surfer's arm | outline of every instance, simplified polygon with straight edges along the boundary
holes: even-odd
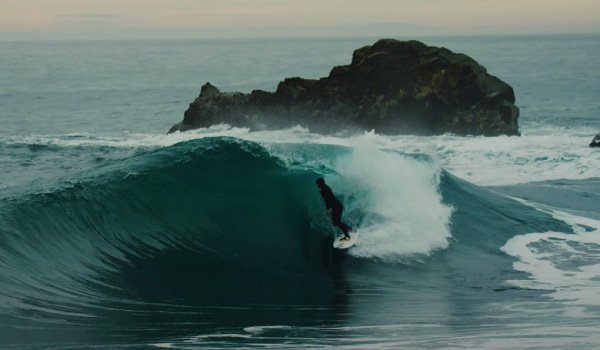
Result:
[[[330,216],[331,214],[330,209],[331,211],[331,203],[333,203],[333,193],[329,187],[327,187],[323,189],[323,192],[321,192],[325,201],[325,208],[327,208],[327,216]]]
[[[323,189],[322,194],[323,197],[325,201],[326,207],[329,216],[329,212],[332,207],[333,199],[334,196],[333,195],[332,191],[327,187]]]

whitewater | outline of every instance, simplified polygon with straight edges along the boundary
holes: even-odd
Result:
[[[383,136],[369,132],[351,137],[326,136],[310,133],[307,129],[300,127],[278,131],[261,131],[251,132],[247,129],[230,127],[226,124],[172,135],[119,133],[108,136],[85,133],[77,133],[62,135],[0,136],[0,142],[22,144],[31,144],[66,146],[74,147],[83,145],[128,148],[144,148],[167,147],[178,143],[206,137],[234,137],[267,145],[273,143],[297,143],[328,144],[354,148],[359,145],[374,148],[394,150],[406,154],[426,154],[434,158],[439,165],[456,175],[473,183],[484,186],[512,185],[562,179],[578,180],[596,177],[600,172],[600,160],[595,149],[587,147],[596,133],[596,129],[591,127],[570,128],[561,126],[529,127],[522,128],[520,137],[501,136],[493,138],[485,137],[463,137],[450,135],[434,136]]]
[[[598,37],[430,38],[424,42],[468,53],[514,87],[522,113],[519,137],[383,136],[368,131],[356,134],[320,135],[300,127],[285,130],[253,132],[225,125],[166,135],[206,79],[236,90],[271,87],[284,73],[309,77],[327,75],[325,69],[349,57],[348,51],[372,39],[325,39],[234,41],[95,43],[0,43],[10,53],[0,59],[0,90],[3,127],[0,133],[0,344],[7,349],[84,349],[340,348],[459,349],[598,348],[600,319],[600,152],[587,146],[598,130],[598,63],[590,59],[598,50],[589,44]],[[345,207],[343,220],[360,228],[361,240],[349,251],[335,251],[331,246],[338,229],[332,226],[314,183],[323,176]],[[309,51],[314,65],[294,72],[293,58]],[[257,74],[240,56],[272,59]],[[229,53],[223,61],[214,61],[214,51]],[[564,45],[573,46],[580,55],[564,54]],[[198,64],[198,57],[215,65]]]

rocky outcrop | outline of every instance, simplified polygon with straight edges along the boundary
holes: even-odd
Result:
[[[600,147],[600,134],[599,134],[595,136],[595,137],[590,144],[589,147]]]
[[[485,68],[466,55],[453,53],[447,49],[427,46],[417,41],[401,41],[386,39],[356,50],[353,55],[351,65],[333,67],[329,76],[318,80],[288,78],[281,82],[274,93],[256,90],[249,94],[237,93],[223,93],[209,83],[203,86],[200,95],[185,112],[183,121],[173,126],[169,132],[184,131],[224,123],[238,127],[248,127],[253,130],[278,129],[301,125],[315,132],[330,133],[346,130],[374,130],[380,134],[415,134],[428,135],[450,133],[461,135],[518,135],[519,108],[515,106],[515,95],[512,87],[496,77],[488,74]]]

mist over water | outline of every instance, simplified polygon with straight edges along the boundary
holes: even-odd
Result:
[[[350,62],[351,51],[376,39],[330,39],[116,42],[0,43],[0,133],[0,344],[7,349],[80,348],[275,348],[483,348],[487,349],[564,348],[597,348],[599,269],[597,232],[600,228],[600,152],[586,147],[598,130],[599,107],[596,94],[600,89],[597,36],[541,36],[537,37],[423,38],[424,42],[468,54],[516,89],[522,137],[383,136],[368,132],[348,136],[316,134],[299,127],[277,131],[254,132],[225,125],[166,135],[207,80],[224,91],[274,90],[279,80],[292,76],[315,78],[327,75],[333,66]],[[314,183],[322,176],[345,206],[343,221],[359,228],[359,242],[347,251],[333,250],[332,243],[339,230],[333,227]]]

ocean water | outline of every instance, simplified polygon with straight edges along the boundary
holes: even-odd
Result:
[[[317,134],[302,128],[257,133],[224,125],[166,136],[208,80],[223,91],[273,90],[284,77],[320,78],[334,66],[349,63],[353,49],[376,42],[376,38],[338,39],[201,40],[193,41],[0,42],[0,348],[5,349],[462,349],[594,349],[600,346],[600,152],[587,146],[600,130],[600,35],[469,37],[422,37],[421,42],[468,54],[516,89],[522,137],[383,136],[368,132],[347,137]],[[343,220],[360,228],[360,241],[349,251],[332,250],[335,234],[313,181],[322,175],[345,205]]]

